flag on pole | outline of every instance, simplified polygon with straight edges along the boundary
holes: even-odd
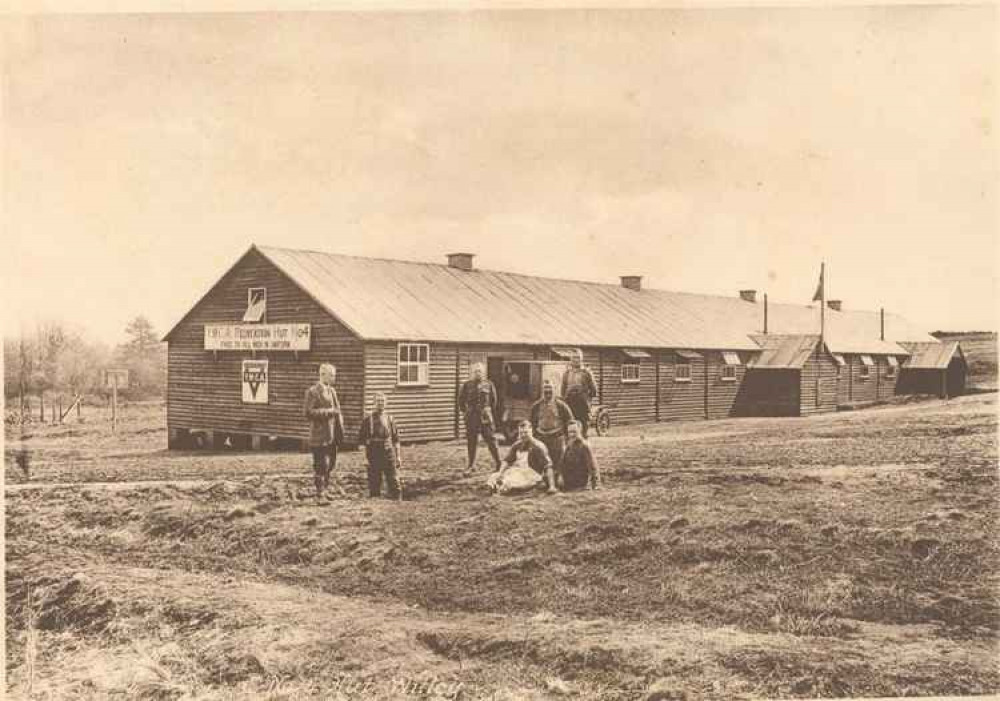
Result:
[[[823,301],[825,296],[824,283],[824,270],[821,265],[821,270],[817,288],[815,293],[811,301]]]

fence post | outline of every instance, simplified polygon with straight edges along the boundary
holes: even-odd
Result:
[[[117,428],[117,374],[115,374],[112,379],[112,432],[116,434]]]

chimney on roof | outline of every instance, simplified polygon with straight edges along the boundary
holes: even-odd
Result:
[[[641,291],[641,286],[642,276],[634,275],[630,275],[628,276],[620,276],[621,287],[635,291]]]
[[[452,253],[447,254],[448,266],[454,268],[465,271],[469,271],[473,270],[473,264],[472,262],[475,254],[469,253]]]
[[[842,300],[827,300],[827,305],[830,309],[838,311],[842,311]]]
[[[741,299],[752,303],[756,303],[756,290],[750,289],[745,290],[740,290],[739,293]]]

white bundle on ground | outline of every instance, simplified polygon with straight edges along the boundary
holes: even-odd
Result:
[[[531,490],[541,483],[543,477],[530,467],[514,466],[492,474],[487,478],[487,485],[494,491],[500,494],[509,494]]]

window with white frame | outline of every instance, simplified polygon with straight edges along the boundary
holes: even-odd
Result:
[[[874,362],[870,355],[861,355],[860,358],[861,364],[859,370],[859,379],[868,379],[871,374],[871,369],[874,365]]]
[[[887,361],[888,365],[885,376],[888,379],[894,379],[896,376],[898,366],[898,362],[895,356],[887,356]]]
[[[265,287],[248,288],[247,303],[247,308],[243,317],[242,321],[247,322],[261,322],[264,318],[266,310],[267,292]]]
[[[639,383],[640,379],[640,364],[637,362],[624,362],[621,366],[621,382],[624,384],[632,384]]]
[[[739,356],[736,352],[722,352],[723,365],[721,375],[721,380],[729,382],[735,382],[737,378],[736,369],[741,363]]]
[[[675,382],[691,382],[691,364],[686,360],[678,360],[675,366]]]
[[[425,386],[429,384],[429,345],[422,343],[399,343],[397,356],[398,362],[397,384],[407,386]]]

